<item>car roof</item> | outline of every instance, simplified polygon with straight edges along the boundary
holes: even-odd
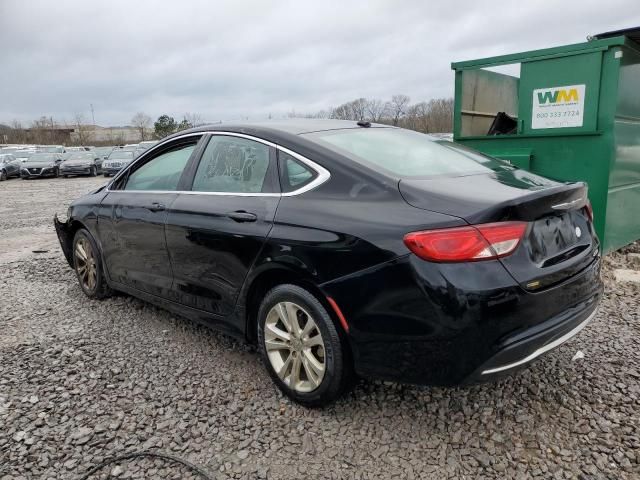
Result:
[[[279,132],[295,135],[300,135],[306,133],[331,130],[364,128],[354,120],[316,119],[305,119],[295,118],[293,119],[269,120],[258,122],[246,122],[222,123],[205,125],[194,128],[183,130],[164,139],[180,136],[189,133],[195,133],[211,131],[225,131],[242,133],[248,131]],[[368,126],[376,128],[394,128],[387,125],[372,123]]]

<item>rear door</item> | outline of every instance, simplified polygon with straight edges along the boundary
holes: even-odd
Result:
[[[263,140],[240,134],[211,134],[200,160],[194,167],[192,185],[189,192],[181,192],[167,211],[166,239],[174,276],[173,299],[183,304],[222,316],[232,313],[240,289],[271,228],[280,196],[277,175],[275,146]]]
[[[172,273],[164,235],[167,212],[178,196],[177,191],[186,166],[197,145],[199,136],[189,136],[166,144],[142,158],[114,181],[100,206],[98,224],[107,269],[112,280],[127,286],[149,293],[165,297],[169,295],[172,283]]]

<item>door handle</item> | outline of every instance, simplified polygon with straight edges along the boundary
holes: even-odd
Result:
[[[233,212],[227,213],[227,217],[237,222],[254,222],[257,220],[257,216],[252,213],[244,211],[235,211]]]
[[[166,207],[164,206],[166,205],[156,202],[154,202],[150,205],[152,206],[147,206],[146,208],[151,211],[154,212],[164,211]]]

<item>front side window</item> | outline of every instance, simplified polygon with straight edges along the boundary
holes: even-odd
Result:
[[[255,141],[239,137],[217,135],[212,136],[204,152],[195,175],[192,191],[235,193],[262,193],[269,164],[269,146]]]
[[[124,190],[150,190],[173,191],[177,190],[178,183],[185,167],[196,145],[195,141],[186,145],[183,145],[162,153],[130,172]]]
[[[283,151],[279,151],[278,156],[280,164],[281,177],[281,187],[283,192],[290,192],[298,189],[309,183],[317,176],[316,172],[301,162],[291,155]]]

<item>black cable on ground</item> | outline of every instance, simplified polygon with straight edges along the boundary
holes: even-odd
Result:
[[[144,457],[158,458],[175,462],[185,466],[208,480],[215,480],[215,478],[207,471],[202,467],[169,453],[154,451],[136,451],[108,458],[90,469],[84,475],[79,478],[79,480],[86,480],[92,475],[108,465],[126,460]]]

